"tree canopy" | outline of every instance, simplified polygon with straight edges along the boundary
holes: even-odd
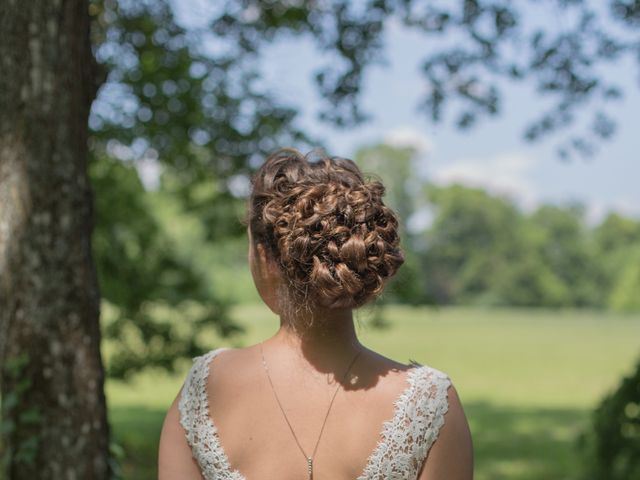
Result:
[[[392,20],[424,35],[421,71],[428,87],[425,96],[415,100],[432,122],[452,121],[461,129],[470,129],[484,118],[501,114],[505,82],[529,82],[535,95],[551,99],[549,110],[535,113],[523,136],[535,142],[558,130],[565,134],[557,149],[562,157],[592,152],[598,142],[613,135],[614,121],[607,106],[624,93],[602,67],[630,59],[637,62],[640,39],[637,32],[640,10],[638,2],[613,0],[604,3],[573,0],[546,0],[542,2],[503,2],[495,0],[461,0],[453,2],[421,2],[390,0],[303,2],[227,1],[211,7],[210,17],[196,27],[180,26],[167,0],[92,0],[89,8],[93,17],[92,42],[105,79],[90,116],[92,156],[97,165],[93,170],[99,198],[127,198],[143,188],[118,179],[126,173],[117,167],[104,168],[109,159],[156,162],[161,166],[160,191],[179,199],[184,215],[191,215],[203,224],[206,240],[212,241],[241,235],[242,198],[251,170],[277,145],[322,146],[322,142],[298,127],[296,102],[286,104],[262,83],[256,60],[273,40],[309,36],[320,51],[330,54],[331,61],[319,62],[313,79],[323,101],[318,120],[344,128],[366,122],[369,117],[361,103],[362,84],[369,67],[385,62],[385,35]],[[153,221],[134,199],[127,203],[105,202],[102,217],[109,230],[97,230],[97,240],[105,297],[119,306],[123,320],[139,313],[145,300],[158,295],[145,279],[167,278],[158,272],[169,267],[187,286],[198,280],[192,265],[171,257],[178,254],[158,239],[149,244]],[[171,337],[175,349],[161,348],[157,351],[197,352],[195,344],[182,344],[173,328],[140,319],[132,323],[145,340],[162,337],[166,348]],[[216,319],[225,331],[233,332],[217,294],[209,288],[199,288],[198,300],[212,307],[195,321]],[[544,268],[537,274],[537,287],[527,284],[527,291],[556,291],[556,304],[571,303],[554,282],[563,282]],[[449,298],[443,283],[420,288],[419,271],[407,267],[403,283],[430,293],[431,300]],[[122,252],[130,261],[131,269],[111,269],[113,252]],[[568,258],[540,247],[538,259],[569,263]],[[147,254],[145,266],[137,263],[125,241]],[[482,265],[468,264],[465,276],[471,289],[474,271],[483,271]],[[117,339],[126,323],[117,320],[106,332]],[[110,275],[131,287],[123,298]],[[587,109],[595,114],[589,126],[577,121]],[[562,28],[545,20],[548,14],[563,16]],[[624,293],[635,277],[632,271],[617,290]],[[552,221],[551,210],[538,213],[539,221]],[[115,209],[139,205],[134,215]],[[161,354],[155,363],[168,365]]]
[[[580,0],[557,0],[506,2],[495,0],[462,0],[446,2],[419,2],[408,0],[370,0],[359,2],[335,0],[324,2],[277,2],[247,1],[240,3],[228,1],[213,16],[208,27],[217,35],[232,42],[240,55],[256,55],[272,40],[283,34],[310,35],[321,51],[332,53],[336,57],[318,66],[315,72],[315,82],[324,102],[319,118],[339,126],[357,125],[369,118],[360,103],[363,80],[367,70],[373,64],[385,63],[385,34],[391,19],[424,35],[424,44],[415,47],[425,53],[420,65],[427,87],[424,97],[417,99],[420,107],[434,123],[442,121],[448,112],[453,118],[453,123],[463,129],[471,128],[483,117],[499,115],[502,111],[503,89],[506,82],[529,82],[533,88],[532,95],[549,98],[552,106],[532,115],[532,120],[523,133],[525,140],[536,141],[560,130],[565,130],[564,138],[558,145],[558,153],[564,159],[573,154],[590,155],[600,140],[609,138],[615,130],[615,120],[606,107],[611,100],[620,98],[624,93],[616,79],[606,75],[606,68],[630,59],[638,66],[640,3],[634,0],[610,0],[603,2]],[[579,123],[588,107],[594,109],[592,119],[586,126]],[[550,17],[560,17],[562,22],[548,22]]]

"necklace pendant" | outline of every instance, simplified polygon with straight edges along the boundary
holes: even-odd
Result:
[[[313,476],[313,461],[311,457],[308,457],[307,459],[309,480],[312,480]]]

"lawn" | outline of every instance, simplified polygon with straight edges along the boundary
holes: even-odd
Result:
[[[475,480],[493,480],[572,479],[579,461],[575,445],[576,435],[588,425],[590,411],[604,394],[614,388],[622,375],[630,373],[640,354],[640,315],[620,315],[587,311],[558,311],[513,309],[418,308],[386,306],[383,315],[389,328],[377,329],[371,327],[372,310],[364,310],[358,314],[360,340],[369,347],[404,363],[412,359],[439,369],[449,374],[462,400],[472,431],[476,463]],[[188,363],[175,378],[159,372],[148,372],[136,377],[130,385],[111,381],[107,386],[107,397],[115,442],[124,449],[122,464],[125,479],[143,480],[156,478],[157,444],[164,414],[182,384]],[[242,306],[235,309],[232,315],[248,329],[245,336],[210,345],[238,346],[254,343],[274,333],[278,325],[277,318],[261,306]]]

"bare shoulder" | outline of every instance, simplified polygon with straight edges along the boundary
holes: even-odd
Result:
[[[473,448],[470,430],[457,390],[452,382],[448,389],[448,409],[444,417],[444,421],[437,438],[430,449],[418,480],[473,480]]]
[[[187,440],[187,433],[180,422],[181,418],[179,403],[185,385],[183,384],[167,412],[162,427],[159,445],[158,458],[158,480],[204,480],[201,471]],[[242,361],[245,356],[240,349],[225,348],[221,355],[216,355],[216,381],[214,385],[216,390],[225,391],[237,383],[237,375],[226,375],[224,371],[231,370],[230,365],[236,364],[233,370],[237,371],[237,364]],[[211,385],[208,385],[208,390],[211,391]]]
[[[192,451],[186,439],[186,433],[180,422],[180,412],[178,406],[182,388],[168,410],[164,420],[159,443],[158,464],[158,480],[203,480],[199,467],[192,455]]]

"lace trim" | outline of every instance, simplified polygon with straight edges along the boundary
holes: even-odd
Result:
[[[448,388],[451,382],[446,374],[434,368],[416,363],[414,369],[410,370],[408,376],[409,385],[394,403],[395,408],[393,417],[384,423],[377,446],[372,453],[361,476],[356,480],[403,480],[416,478],[431,447],[435,441],[444,422],[444,416],[448,409]]]
[[[362,474],[356,480],[404,480],[417,478],[422,465],[444,422],[444,416],[448,409],[448,388],[452,384],[446,374],[432,367],[414,363],[414,367],[407,373],[408,385],[395,401],[393,417],[384,423],[376,446],[369,457]],[[238,471],[231,468],[227,455],[222,447],[218,432],[209,414],[207,383],[210,362],[218,353],[228,348],[222,347],[195,358],[186,379],[179,402],[180,422],[186,433],[186,437],[205,480],[246,480]]]
[[[221,445],[217,429],[210,417],[207,392],[207,381],[209,373],[209,364],[213,357],[227,348],[220,348],[193,359],[194,363],[187,377],[179,403],[179,410],[181,414],[180,422],[185,430],[187,440],[192,449],[193,455],[200,467],[204,480],[245,480],[237,470],[232,470],[227,457]]]

